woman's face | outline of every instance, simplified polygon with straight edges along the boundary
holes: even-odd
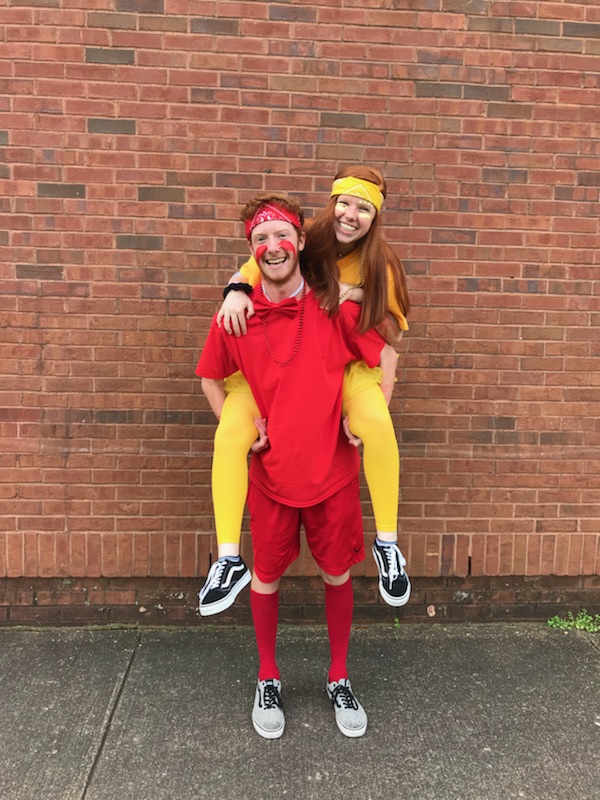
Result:
[[[336,240],[343,245],[355,243],[367,234],[377,213],[375,206],[368,201],[351,195],[339,195],[336,199],[334,215],[334,229]]]

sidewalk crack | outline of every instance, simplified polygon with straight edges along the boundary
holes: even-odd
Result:
[[[109,703],[106,714],[101,739],[92,763],[87,775],[80,800],[86,800],[98,764],[101,758],[112,724],[115,715],[118,708],[130,673],[141,643],[142,632],[138,631],[136,637],[130,656],[117,689],[113,694]]]

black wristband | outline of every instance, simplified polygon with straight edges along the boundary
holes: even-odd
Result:
[[[234,291],[242,291],[249,296],[253,291],[253,287],[247,283],[229,283],[223,290],[223,298],[226,298],[229,292]]]

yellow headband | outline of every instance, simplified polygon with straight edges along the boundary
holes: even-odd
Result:
[[[335,196],[343,194],[364,199],[371,203],[379,212],[384,201],[384,197],[378,186],[374,183],[350,176],[350,177],[341,178],[334,181],[332,188],[331,196]]]

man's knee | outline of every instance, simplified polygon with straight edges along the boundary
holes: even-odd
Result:
[[[321,574],[323,579],[325,583],[335,586],[339,586],[345,583],[350,577],[350,571],[348,570],[341,575],[335,576],[329,574],[321,570]]]
[[[280,578],[273,582],[267,583],[260,580],[254,571],[252,576],[251,589],[259,594],[274,594],[278,590],[280,582]]]

